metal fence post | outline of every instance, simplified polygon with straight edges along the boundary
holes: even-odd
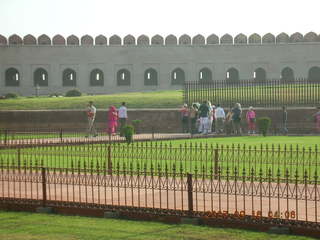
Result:
[[[42,202],[42,207],[45,207],[46,205],[47,198],[46,187],[46,170],[43,166],[41,169],[42,181],[42,191],[43,195]]]
[[[154,126],[152,126],[152,140],[154,140]]]
[[[8,137],[8,131],[9,130],[5,129],[4,134],[4,144],[7,145]]]
[[[107,162],[108,174],[111,175],[112,173],[112,166],[111,151],[111,146],[109,143],[107,150]]]
[[[187,176],[187,183],[188,199],[188,207],[189,213],[193,212],[193,189],[192,178],[192,174],[188,173]]]
[[[218,168],[219,154],[218,149],[215,149],[214,152],[214,157],[213,155],[214,159],[213,159],[214,161],[214,179],[216,180],[218,177]]]

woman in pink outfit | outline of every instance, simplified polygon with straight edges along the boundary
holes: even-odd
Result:
[[[248,111],[246,115],[246,119],[248,124],[248,134],[255,134],[256,124],[255,125],[256,119],[256,115],[255,111],[254,111],[252,106],[250,106]]]
[[[118,115],[117,110],[115,106],[111,106],[109,107],[108,116],[108,133],[114,135],[115,135],[117,126],[118,125],[117,120],[118,122]]]
[[[320,133],[320,107],[318,107],[318,111],[314,114],[316,126],[316,132],[319,133]]]

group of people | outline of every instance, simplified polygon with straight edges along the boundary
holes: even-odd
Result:
[[[228,134],[232,132],[235,134],[239,135],[242,133],[241,126],[242,108],[240,103],[236,103],[226,114],[224,109],[218,104],[213,106],[210,101],[205,101],[201,104],[197,103],[193,103],[190,109],[188,107],[185,103],[180,110],[182,119],[182,128],[183,132],[189,132],[189,120],[190,118],[191,130],[192,134],[199,133],[203,134],[216,133],[218,134],[226,132]],[[256,114],[252,106],[246,114],[246,119],[248,124],[249,134],[255,134],[256,124],[255,125],[256,118]]]
[[[115,106],[110,106],[108,110],[107,117],[107,133],[111,135],[115,135],[117,131],[117,129],[121,129],[121,128],[125,126],[128,118],[127,111],[126,103],[124,102],[123,101],[121,105],[118,110]],[[96,138],[97,134],[95,127],[95,123],[96,113],[97,111],[95,106],[94,106],[92,101],[91,100],[88,104],[86,111],[87,116],[88,120],[88,124],[87,133],[86,137],[89,137],[91,135]],[[118,121],[120,124],[119,128],[118,127]]]
[[[237,103],[226,113],[222,107],[218,103],[216,106],[211,104],[210,101],[205,101],[201,104],[197,103],[193,103],[189,110],[187,104],[184,104],[180,110],[182,119],[182,131],[185,133],[191,131],[192,134],[200,133],[203,134],[214,133],[218,134],[222,133],[240,135],[242,134],[241,122],[242,118],[242,112],[241,104]],[[256,113],[253,107],[251,106],[246,113],[245,118],[247,125],[249,135],[256,133]],[[282,112],[281,131],[285,136],[288,132],[287,123],[288,119],[288,115],[287,110],[285,106],[282,106]],[[318,111],[313,115],[316,125],[316,131],[320,134],[320,107],[318,107]]]

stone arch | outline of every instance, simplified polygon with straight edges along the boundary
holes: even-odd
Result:
[[[310,68],[308,72],[308,81],[312,83],[320,83],[320,67],[316,66],[314,66]]]
[[[171,74],[171,85],[183,85],[185,81],[185,73],[181,68],[177,68],[173,70]]]
[[[59,35],[55,35],[52,40],[53,45],[65,45],[66,43],[66,42],[65,38],[61,35],[57,34]]]
[[[290,83],[294,82],[294,72],[290,67],[286,67],[282,69],[281,74],[281,83]]]
[[[137,42],[138,45],[149,45],[150,43],[149,37],[145,35],[142,35],[138,37]]]
[[[303,35],[301,33],[297,32],[291,35],[289,41],[291,42],[289,43],[303,42]]]
[[[104,86],[104,74],[102,70],[95,68],[97,69],[93,69],[90,73],[90,86]]]
[[[69,35],[71,36],[67,37],[67,45],[79,45],[79,38],[78,37],[74,35]]]
[[[158,35],[156,35],[152,37],[151,42],[152,45],[162,45],[164,44],[164,40],[162,36]]]
[[[50,37],[44,34],[43,34],[39,36],[38,39],[38,44],[41,45],[51,45],[51,41]]]
[[[262,38],[262,43],[267,43],[267,44],[271,43],[275,43],[275,36],[273,34],[269,33],[265,34]]]
[[[220,39],[220,43],[223,44],[233,44],[233,37],[231,35],[227,34],[223,35]]]
[[[88,34],[81,37],[81,45],[93,45],[93,38],[89,35]]]
[[[213,34],[211,34],[211,35],[207,37],[207,42],[206,40],[207,44],[208,45],[219,44],[219,37],[217,35]]]
[[[205,83],[212,82],[213,80],[212,76],[212,72],[209,68],[205,67],[201,69],[200,68],[199,75],[199,83]]]
[[[165,38],[165,45],[177,45],[177,37],[171,34],[169,35]]]
[[[241,33],[237,35],[234,39],[234,43],[237,44],[247,44],[247,36]]]
[[[75,87],[76,85],[76,73],[73,69],[69,68],[68,68],[64,70],[62,76],[62,81],[63,81],[62,85],[65,86],[70,86]]]
[[[121,45],[121,39],[118,35],[114,35],[110,37],[109,42],[110,45]]]
[[[9,45],[21,45],[23,42],[21,38],[21,37],[16,34],[12,35],[9,37]]]
[[[260,35],[256,33],[255,33],[249,36],[249,44],[261,44],[261,40],[262,40]]]
[[[156,70],[152,68],[150,68],[146,70],[144,74],[144,85],[147,86],[154,86],[158,85],[158,75]]]
[[[124,45],[135,45],[136,43],[136,41],[134,36],[129,34],[130,35],[125,36],[124,39]]]
[[[281,33],[278,35],[277,35],[276,39],[276,43],[288,43],[289,41],[289,35],[286,33],[283,32]]]
[[[266,81],[266,73],[265,69],[264,69],[260,67],[258,68],[254,71],[254,81],[258,83],[265,83]]]
[[[5,72],[5,86],[19,86],[20,84],[20,75],[19,71],[15,68],[8,68]]]
[[[37,40],[36,39],[33,35],[29,34],[25,36],[24,36],[23,40],[23,44],[26,45],[35,45],[37,44]]]
[[[120,69],[117,73],[117,86],[130,86],[131,84],[131,74],[129,70],[124,68],[122,69]]]
[[[7,45],[7,38],[2,35],[0,35],[0,45]]]
[[[319,40],[318,36],[317,34],[313,32],[308,32],[310,33],[305,34],[304,38],[304,42],[318,42]]]
[[[226,73],[226,82],[229,83],[239,83],[240,81],[239,76],[239,72],[236,68],[232,67],[228,69]]]
[[[34,86],[38,86],[42,87],[40,86],[47,87],[48,85],[48,72],[43,68],[38,68],[34,71],[33,76]]]
[[[199,34],[197,35],[192,38],[192,44],[197,45],[205,45],[205,39],[203,35]]]
[[[191,43],[191,37],[189,35],[185,34],[181,36],[180,35],[179,41],[179,45],[190,45]]]
[[[103,35],[98,35],[97,37],[96,35],[95,41],[95,45],[107,45],[107,38]]]

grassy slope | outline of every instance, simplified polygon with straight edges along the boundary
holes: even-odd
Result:
[[[276,240],[305,240],[313,238],[284,235],[276,235],[251,231],[223,228],[211,228],[202,226],[184,225],[171,225],[153,222],[148,222],[104,219],[81,217],[64,216],[26,213],[0,212],[0,239],[13,240],[40,240],[44,239],[49,240],[53,239],[66,240],[82,240],[127,239],[182,239],[206,239],[219,240],[217,239],[233,240],[237,239],[242,240],[256,239],[263,240],[271,239]]]
[[[71,97],[62,97],[54,98],[50,97],[30,98],[23,97],[15,99],[0,100],[0,110],[26,110],[59,109],[84,109],[89,101],[94,101],[95,107],[102,109],[107,109],[111,105],[119,106],[123,101],[127,102],[129,108],[178,108],[183,102],[181,89],[175,91],[164,91],[144,92],[124,93],[120,94],[98,95],[93,96]]]

